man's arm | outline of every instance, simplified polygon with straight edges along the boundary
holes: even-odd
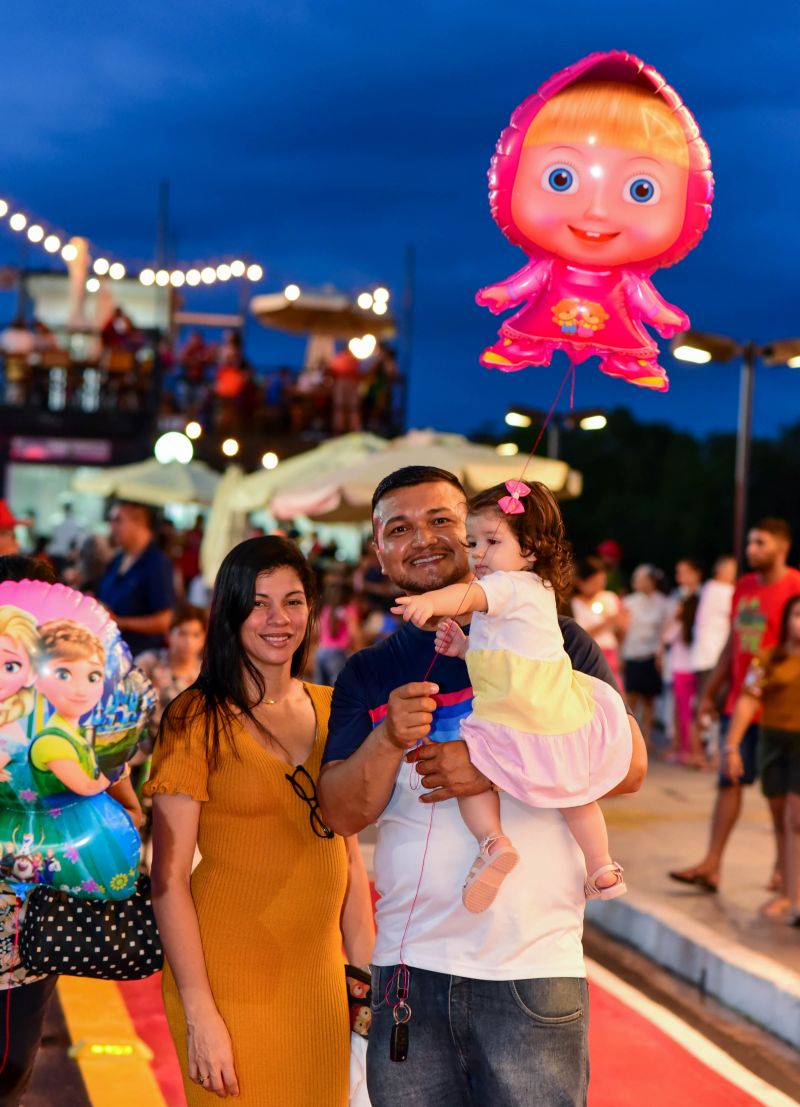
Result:
[[[329,747],[335,758],[323,766],[318,784],[318,795],[322,817],[331,829],[345,836],[356,834],[376,821],[391,797],[404,752],[428,737],[436,704],[433,695],[439,687],[429,682],[412,683],[394,690],[389,697],[386,718],[372,730],[368,710],[359,696],[360,684],[352,661],[339,676],[334,693],[330,724]],[[336,759],[337,744],[346,732],[361,742],[346,758]]]
[[[631,794],[637,792],[642,787],[647,773],[648,763],[647,747],[636,719],[630,713],[627,717],[631,732],[632,746],[632,753],[631,760],[627,775],[620,783],[607,793],[605,798],[617,795]]]

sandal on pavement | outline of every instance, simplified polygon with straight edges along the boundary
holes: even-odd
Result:
[[[584,892],[587,899],[612,899],[627,893],[627,887],[623,878],[623,868],[617,863],[613,862],[599,868],[587,878],[584,887]],[[607,873],[613,873],[617,879],[615,883],[606,887],[597,887],[596,880]]]
[[[668,874],[669,878],[679,883],[692,886],[710,893],[715,893],[719,890],[717,883],[713,881],[702,873],[698,873],[687,870],[682,871],[670,871]]]
[[[466,909],[474,913],[483,912],[491,905],[504,879],[519,862],[519,852],[510,844],[499,847],[490,853],[491,845],[500,840],[500,835],[484,839],[480,844],[480,853],[476,858],[468,874],[462,890],[462,901]]]

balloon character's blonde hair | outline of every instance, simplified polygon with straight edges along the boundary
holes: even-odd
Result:
[[[0,637],[8,637],[26,652],[31,661],[33,678],[41,647],[41,642],[35,618],[29,613],[13,605],[2,605],[0,609]],[[5,726],[29,714],[33,710],[34,696],[32,688],[24,687],[0,703],[0,726]]]
[[[607,81],[588,81],[571,84],[545,104],[532,121],[525,135],[524,147],[591,142],[600,145],[619,147],[665,159],[685,169],[689,164],[689,147],[682,125],[668,104],[656,92],[632,84]]]
[[[42,624],[39,630],[41,643],[39,669],[57,659],[68,661],[86,660],[98,662],[100,669],[105,666],[105,650],[100,640],[83,625],[68,619],[57,619]]]

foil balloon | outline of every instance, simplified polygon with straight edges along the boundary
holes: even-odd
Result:
[[[88,898],[119,899],[132,894],[138,873],[140,838],[126,812],[105,791],[133,753],[146,725],[156,697],[146,677],[132,666],[130,655],[109,615],[96,601],[64,586],[35,581],[0,582],[0,879],[19,885],[48,884]]]
[[[660,297],[649,277],[656,270],[681,260],[700,240],[709,222],[713,189],[709,152],[693,118],[676,93],[654,69],[628,53],[617,51],[590,55],[552,77],[517,108],[498,141],[489,172],[491,213],[505,236],[527,254],[530,261],[513,276],[480,290],[475,300],[495,313],[520,304],[522,309],[502,324],[498,340],[479,357],[483,366],[509,372],[549,364],[555,351],[564,351],[575,365],[598,354],[602,372],[657,391],[668,390],[668,377],[658,362],[658,349],[646,326],[669,339],[690,325],[686,314]]]

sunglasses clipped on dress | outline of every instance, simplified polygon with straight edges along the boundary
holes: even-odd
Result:
[[[292,774],[285,774],[285,778],[289,781],[296,795],[304,801],[309,807],[309,819],[312,831],[320,838],[330,839],[334,837],[334,833],[324,822],[319,813],[319,804],[313,779],[303,765],[298,765]]]

